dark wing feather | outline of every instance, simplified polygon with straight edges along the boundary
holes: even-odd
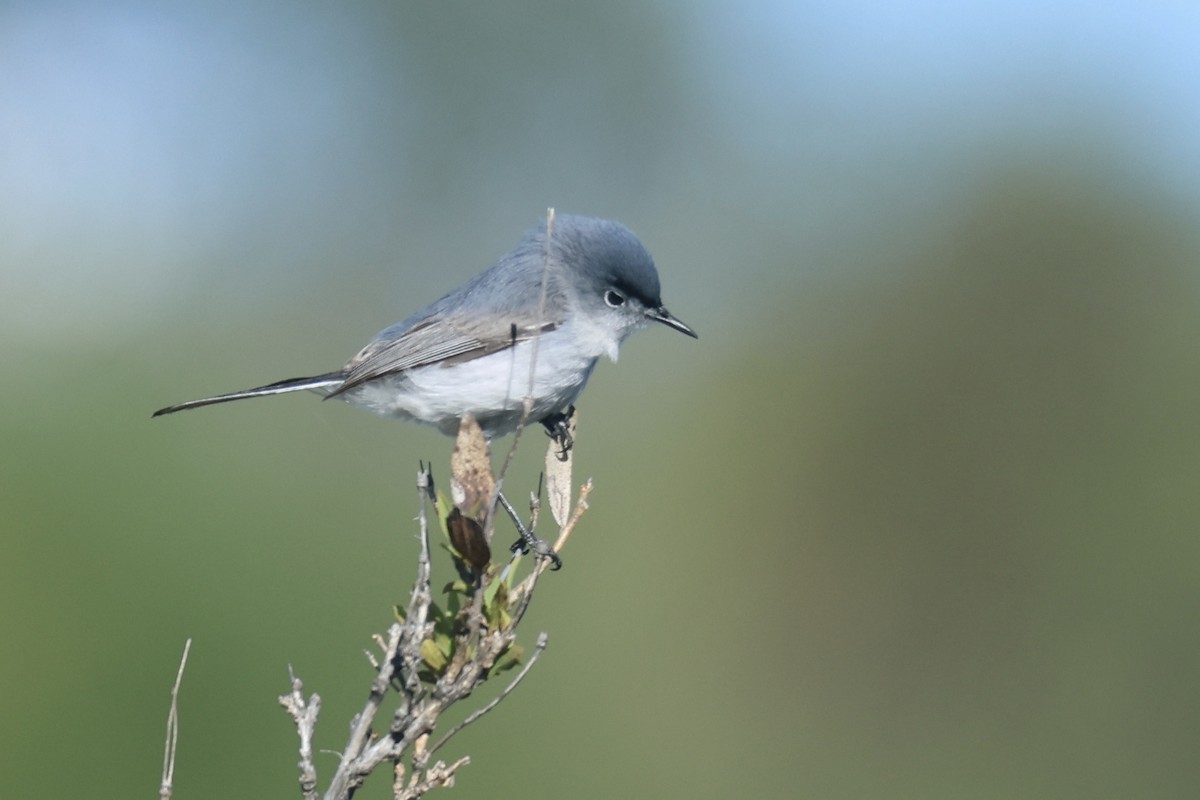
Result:
[[[449,322],[443,317],[433,317],[417,322],[394,338],[381,338],[367,345],[344,368],[345,381],[328,396],[333,397],[379,377],[437,363],[452,364],[460,363],[504,350],[556,327],[554,322],[538,322],[537,315],[509,312],[500,326],[495,319],[480,323]]]

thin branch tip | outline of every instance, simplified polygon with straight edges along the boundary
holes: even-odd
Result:
[[[173,782],[179,734],[178,701],[182,679],[188,659],[193,639],[189,637],[186,641],[171,692],[171,699],[168,717],[166,739],[164,747],[164,759],[160,785],[160,799],[169,800],[173,793]]]

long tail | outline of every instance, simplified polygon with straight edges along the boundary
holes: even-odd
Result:
[[[340,371],[317,376],[283,380],[260,387],[193,400],[170,406],[155,411],[151,417],[156,417],[190,409],[248,398],[281,394],[305,390],[331,389],[343,383],[345,377]]]

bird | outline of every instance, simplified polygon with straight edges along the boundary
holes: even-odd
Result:
[[[541,422],[551,434],[567,436],[565,423],[601,356],[616,362],[621,344],[634,332],[655,322],[696,339],[698,333],[668,311],[662,302],[659,276],[649,251],[629,228],[616,221],[568,214],[555,215],[552,209],[541,224],[527,231],[516,246],[473,279],[400,322],[387,327],[338,370],[183,402],[156,410],[153,417],[250,398],[309,391],[382,415],[432,426],[447,435],[456,435],[461,419],[472,414],[489,440],[509,434],[526,422]]]

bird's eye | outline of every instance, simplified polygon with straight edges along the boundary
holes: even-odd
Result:
[[[622,306],[625,302],[626,298],[623,294],[611,289],[606,291],[604,297],[605,301],[609,306],[614,308]]]

